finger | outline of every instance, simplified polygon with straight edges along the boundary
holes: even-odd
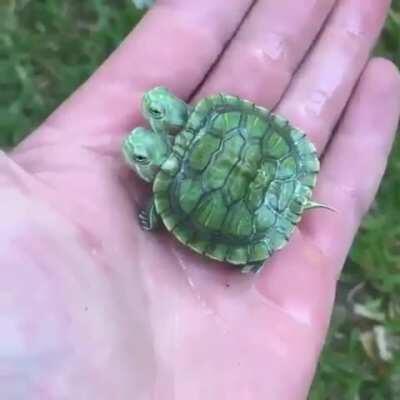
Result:
[[[400,110],[400,76],[396,67],[386,60],[376,59],[371,61],[364,73],[343,120],[324,158],[317,188],[316,196],[338,211],[334,213],[317,211],[307,216],[302,227],[303,230],[323,252],[335,261],[335,274],[341,269],[362,217],[371,205],[384,172],[398,122]]]
[[[369,65],[363,75],[335,136],[324,158],[315,196],[318,200],[334,208],[337,212],[322,210],[309,211],[286,248],[275,255],[265,267],[257,284],[260,291],[264,296],[278,305],[296,320],[307,326],[313,327],[316,342],[321,344],[328,325],[329,317],[334,298],[336,280],[357,230],[362,216],[372,201],[383,173],[394,135],[400,112],[400,79],[398,71],[388,61],[374,60]]]
[[[232,42],[205,84],[197,97],[222,91],[244,97],[270,108],[274,106],[283,93],[299,63],[310,46],[334,4],[336,0],[325,0],[317,2],[313,0],[296,1],[288,0],[259,0],[251,11]]]
[[[48,119],[35,136],[29,138],[29,143],[39,136],[43,142],[53,142],[62,139],[106,147],[113,146],[111,134],[124,133],[140,120],[140,110],[139,103],[143,92],[156,85],[162,84],[169,87],[185,99],[201,81],[208,70],[218,57],[225,44],[230,38],[253,0],[234,0],[229,2],[229,8],[224,0],[205,0],[200,2],[195,0],[160,0],[123,43],[87,82]]]
[[[370,52],[382,27],[390,4],[390,0],[340,0],[324,31],[307,60],[297,73],[286,95],[278,108],[278,112],[286,116],[294,125],[298,126],[306,132],[317,147],[318,151],[322,151],[347,102],[350,95],[367,61]]]

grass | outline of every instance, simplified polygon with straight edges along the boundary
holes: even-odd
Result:
[[[138,20],[140,15],[128,0],[88,0],[81,2],[53,0],[0,0],[0,146],[10,146],[16,143],[39,123],[81,83],[85,80],[116,46]]]
[[[400,400],[400,209],[400,141],[396,140],[387,170],[374,205],[363,223],[346,264],[339,288],[335,310],[328,341],[324,351],[309,400],[334,400],[338,399],[361,400]],[[395,0],[383,33],[375,52],[390,59],[400,66],[400,0]]]
[[[310,396],[310,400],[377,400],[400,399],[400,317],[400,144],[398,140],[395,145],[386,174],[376,201],[370,213],[364,222],[351,251],[339,288],[335,311],[330,333]],[[141,16],[129,0],[87,0],[83,2],[51,0],[0,0],[0,146],[5,147],[13,146],[38,124],[94,70],[118,44]],[[395,0],[382,37],[375,52],[391,59],[400,65],[400,0]]]

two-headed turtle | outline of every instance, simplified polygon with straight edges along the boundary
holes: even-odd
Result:
[[[148,207],[139,214],[140,223],[145,230],[154,230],[161,222],[182,243],[197,252],[213,259],[239,266],[242,272],[259,271],[265,260],[287,243],[304,211],[321,205],[312,201],[311,197],[319,167],[319,161],[315,148],[303,132],[295,128],[285,119],[246,100],[225,94],[220,94],[204,98],[193,108],[162,87],[157,87],[145,93],[142,106],[144,115],[150,124],[151,130],[138,127],[124,140],[122,148],[125,159],[141,178],[153,184],[153,196]]]

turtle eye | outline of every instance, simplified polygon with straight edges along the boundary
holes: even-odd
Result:
[[[147,164],[149,163],[149,159],[146,157],[142,155],[137,155],[134,157],[135,161],[136,162],[140,164]]]
[[[149,112],[153,118],[157,119],[161,119],[163,116],[163,112],[159,108],[152,106],[149,107]]]

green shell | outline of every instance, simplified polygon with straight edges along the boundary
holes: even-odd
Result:
[[[301,131],[291,126],[287,120],[249,102],[235,97],[221,94],[202,99],[194,109],[184,130],[176,136],[172,154],[162,166],[154,182],[155,206],[167,229],[175,235],[178,240],[195,251],[217,260],[239,265],[262,262],[287,243],[306,206],[310,199],[319,169],[319,163],[315,148]]]

